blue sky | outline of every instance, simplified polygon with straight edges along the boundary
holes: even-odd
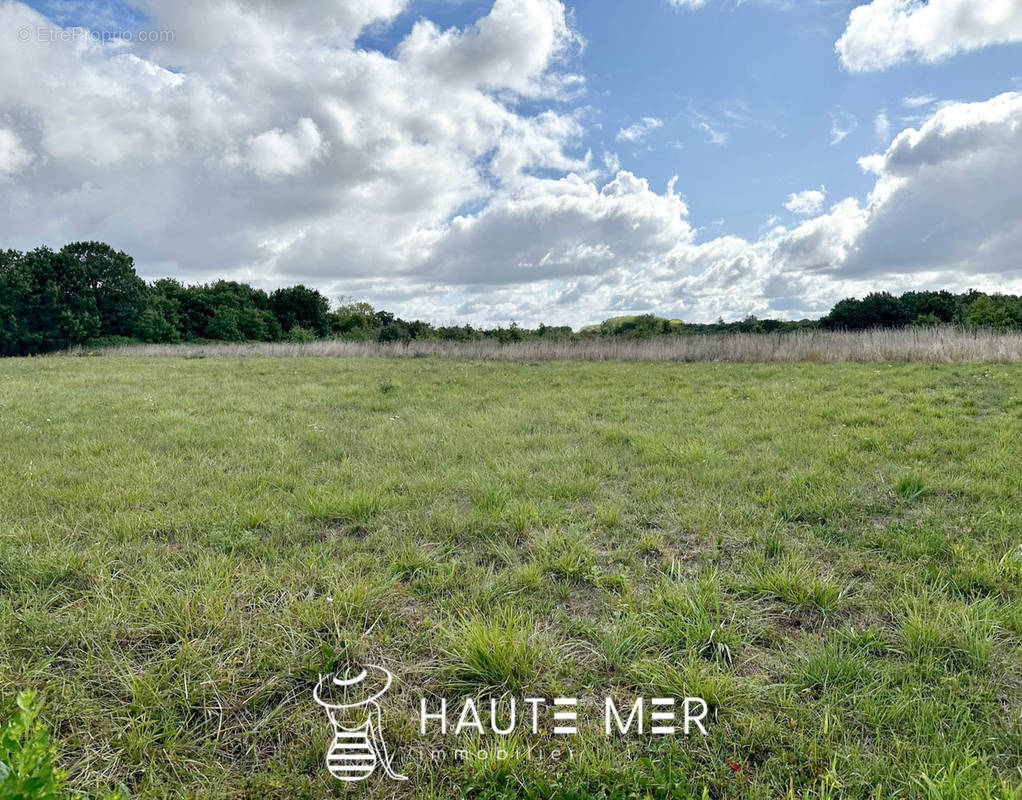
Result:
[[[618,152],[622,166],[662,186],[676,174],[691,208],[693,224],[712,235],[723,231],[752,238],[773,214],[786,215],[782,205],[788,194],[825,185],[830,197],[865,196],[874,182],[857,166],[858,157],[887,147],[890,137],[878,136],[873,122],[885,110],[895,132],[918,122],[924,114],[901,103],[906,97],[977,101],[1018,87],[1022,68],[1022,45],[1004,45],[961,55],[936,65],[904,64],[880,73],[851,74],[835,59],[834,46],[857,2],[798,2],[797,9],[781,10],[771,3],[726,3],[694,10],[677,9],[664,2],[625,3],[593,0],[572,6],[578,27],[588,43],[582,57],[594,123],[585,144],[595,152]],[[614,140],[618,131],[645,117],[659,118],[664,124],[633,148]],[[834,118],[856,125],[840,143],[832,144]],[[727,144],[716,144],[701,122],[727,137]],[[487,4],[477,2],[472,10],[477,13]]]
[[[921,118],[918,109],[904,108],[902,98],[928,96],[941,100],[981,100],[1014,87],[1010,76],[1022,70],[1022,46],[1012,45],[966,54],[938,65],[902,65],[879,74],[851,74],[835,59],[834,44],[843,30],[854,2],[798,3],[797,10],[783,11],[765,3],[724,4],[695,10],[675,9],[664,3],[645,3],[647,13],[634,14],[631,4],[600,1],[575,7],[579,27],[591,44],[582,58],[602,129],[592,144],[594,150],[619,150],[622,166],[661,184],[678,173],[696,225],[705,229],[722,219],[724,231],[752,238],[770,215],[787,213],[780,207],[788,193],[825,185],[829,197],[864,196],[873,184],[856,163],[859,156],[886,148],[890,140],[875,133],[875,116],[885,109],[896,132]],[[664,120],[664,126],[654,131],[641,148],[615,147],[614,132],[645,115]],[[836,145],[832,128],[835,118],[855,128]],[[728,137],[725,145],[714,144],[700,121]]]
[[[503,322],[510,315],[582,323],[609,312],[653,310],[693,317],[816,314],[842,295],[862,289],[979,285],[1007,290],[1017,286],[1018,271],[973,257],[1014,239],[1018,226],[1009,212],[984,225],[964,211],[962,191],[990,192],[986,174],[1002,175],[1008,200],[1016,122],[1013,101],[1022,81],[1022,3],[1004,2],[1001,17],[992,19],[978,0],[933,0],[923,9],[906,0],[788,2],[705,0],[680,7],[666,0],[561,2],[546,0],[384,0],[371,13],[323,0],[235,7],[226,2],[80,2],[33,2],[35,24],[117,31],[172,30],[175,41],[155,46],[135,41],[78,52],[32,52],[30,57],[93,70],[126,89],[123,103],[103,93],[103,113],[137,126],[147,91],[168,116],[162,128],[139,130],[116,153],[108,136],[84,159],[114,172],[81,173],[78,189],[45,173],[73,148],[31,121],[31,104],[9,92],[3,109],[12,139],[10,181],[23,187],[35,214],[59,205],[65,222],[20,234],[45,239],[89,232],[89,215],[68,206],[84,184],[94,196],[130,177],[133,141],[159,142],[177,157],[145,165],[163,185],[150,210],[182,219],[143,222],[154,234],[145,240],[91,208],[94,228],[133,249],[144,272],[200,281],[223,273],[269,286],[299,280],[408,312],[418,302],[432,318]],[[929,159],[909,176],[892,155],[899,133],[913,129],[945,144],[947,128],[993,124],[997,153],[958,154],[939,175]],[[189,216],[187,201],[167,206],[166,191],[231,192],[217,207],[239,215],[221,223],[251,229],[233,261],[224,257],[232,245]],[[949,241],[907,265],[904,246],[880,233],[934,218]],[[214,95],[238,128],[207,120],[205,130],[182,131],[175,114]],[[363,159],[399,164],[384,176],[355,169],[352,130],[374,130]],[[199,187],[182,167],[192,162],[223,170]],[[0,0],[13,19],[30,19],[27,4]],[[935,231],[904,228],[904,240],[934,241]],[[786,208],[790,195],[812,190],[818,198]],[[971,160],[988,171],[963,177],[961,165]],[[859,159],[888,154],[868,173]],[[357,216],[361,232],[337,232]],[[359,80],[378,88],[376,97],[360,91]],[[585,309],[566,309],[567,298],[579,298]],[[412,219],[408,205],[429,210]],[[82,78],[83,96],[97,90]],[[954,251],[956,262],[933,255]]]

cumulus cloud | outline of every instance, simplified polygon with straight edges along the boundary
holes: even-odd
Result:
[[[293,131],[287,132],[278,129],[261,133],[248,139],[244,161],[255,173],[265,178],[275,178],[294,174],[307,167],[324,153],[325,145],[321,132],[314,121],[307,117],[302,117],[297,123]]]
[[[617,286],[610,303],[640,308],[649,297],[665,298],[651,308],[673,308],[680,317],[696,313],[701,319],[711,318],[715,309],[741,307],[750,311],[796,317],[822,312],[841,297],[882,289],[901,291],[922,286],[963,290],[969,286],[1000,291],[1022,290],[1022,267],[1016,254],[1022,250],[1022,227],[1017,222],[1022,209],[1022,93],[1012,91],[983,102],[947,104],[938,109],[917,128],[909,128],[896,135],[884,152],[862,158],[860,163],[876,180],[864,203],[849,197],[790,229],[776,226],[755,242],[728,237],[701,244],[684,243],[628,282],[632,288]],[[608,281],[592,294],[608,294]]]
[[[652,264],[694,236],[687,219],[687,208],[671,182],[664,194],[653,192],[646,181],[622,170],[602,188],[574,174],[558,180],[527,179],[516,191],[499,195],[482,213],[469,217],[459,217],[437,234],[431,255],[418,269],[426,277],[457,283],[491,283],[510,284],[604,272],[608,269],[637,268]]]
[[[910,128],[897,135],[885,153],[862,159],[861,164],[878,178],[865,210],[868,225],[850,257],[839,267],[844,273],[871,274],[932,270],[990,274],[1017,274],[1020,269],[1017,254],[1022,243],[1022,227],[1017,224],[1022,206],[1022,93],[1012,92],[978,103],[952,103],[939,109],[917,129]]]
[[[791,212],[802,215],[808,215],[817,214],[822,208],[826,197],[825,190],[821,186],[821,190],[807,190],[789,195],[784,207]]]
[[[626,128],[620,129],[615,139],[621,141],[638,142],[643,140],[653,131],[663,126],[662,120],[651,117],[644,117],[643,119]]]
[[[588,156],[574,152],[581,128],[574,112],[548,106],[580,83],[564,59],[580,42],[558,0],[499,0],[473,26],[441,31],[420,22],[393,56],[355,48],[355,38],[369,24],[384,24],[404,7],[404,2],[305,0],[293,3],[138,0],[150,27],[174,31],[173,41],[131,46],[84,37],[63,39],[55,23],[24,3],[0,1],[0,30],[54,30],[0,50],[0,107],[20,122],[16,143],[5,150],[4,168],[24,167],[23,151],[39,154],[32,170],[19,173],[18,195],[0,196],[0,235],[22,248],[80,238],[105,239],[135,254],[146,275],[170,272],[189,280],[226,274],[269,284],[306,279],[326,283],[376,270],[401,269],[422,256],[423,231],[433,231],[467,206],[483,203],[536,169],[589,173]],[[528,114],[517,107],[525,96],[540,107]]]
[[[1022,41],[1022,0],[873,0],[852,10],[845,30],[835,46],[842,64],[853,73],[884,69],[907,60],[937,62],[959,52],[978,49],[993,44]]]
[[[526,96],[549,94],[552,84],[570,85],[571,80],[547,71],[552,59],[562,55],[580,42],[582,38],[568,25],[565,9],[560,0],[496,0],[491,11],[469,29],[440,31],[430,20],[420,20],[399,47],[399,59],[414,71],[433,75],[449,85],[466,85],[494,89],[509,89]]]
[[[479,305],[504,308],[521,319],[559,309],[557,317],[578,323],[612,314],[652,311],[686,319],[734,318],[737,311],[796,318],[824,313],[839,298],[875,290],[903,291],[922,286],[963,290],[969,286],[1002,291],[1022,290],[1022,267],[1016,257],[1022,246],[1022,230],[1017,221],[1022,208],[1022,93],[1007,93],[980,103],[944,105],[917,128],[909,128],[896,135],[884,152],[863,158],[860,163],[876,180],[865,202],[845,197],[820,214],[826,198],[823,188],[789,195],[789,208],[808,217],[793,227],[775,226],[755,241],[727,235],[700,243],[687,224],[687,209],[673,188],[658,196],[634,176],[622,174],[613,191],[601,191],[579,179],[558,188],[534,186],[540,194],[502,203],[454,226],[437,251],[429,272],[457,263],[464,272],[448,279],[466,283]],[[643,207],[646,226],[634,237],[619,226],[618,242],[612,243],[600,218],[634,219]],[[499,265],[501,285],[480,285],[484,272],[472,273],[471,254],[482,254]],[[495,241],[504,231],[510,231],[507,242]],[[598,241],[608,249],[592,249]],[[571,234],[586,231],[580,240]]]
[[[938,276],[941,282],[960,287],[983,278],[1003,288],[1017,284],[1022,275],[1017,255],[1022,239],[1018,218],[1022,205],[1022,93],[1006,93],[984,102],[948,104],[937,111],[918,129],[908,128],[896,136],[885,152],[862,158],[859,163],[877,179],[865,205],[849,197],[830,211],[778,236],[773,260],[780,268],[801,270],[844,280],[900,280],[902,286],[921,276]]]
[[[853,198],[847,198],[834,206],[830,213],[805,221],[790,232],[780,232],[772,258],[788,270],[795,269],[813,272],[839,268],[844,263],[866,225],[866,217],[859,205]]]
[[[787,206],[803,218],[790,228],[773,223],[759,238],[706,237],[691,225],[681,185],[656,186],[622,167],[613,153],[592,157],[583,146],[587,115],[571,101],[583,81],[572,60],[583,43],[557,0],[497,0],[475,23],[445,31],[423,19],[389,55],[355,45],[366,26],[386,24],[405,8],[404,0],[280,2],[276,0],[135,0],[151,27],[175,30],[174,41],[147,46],[41,37],[0,49],[0,233],[7,247],[57,246],[76,239],[102,239],[133,254],[146,277],[172,275],[190,281],[229,277],[271,287],[301,281],[334,296],[353,294],[410,317],[447,321],[583,324],[612,314],[653,311],[696,321],[752,313],[799,317],[822,312],[842,296],[878,288],[902,289],[934,282],[953,288],[992,282],[1004,291],[1018,283],[1022,194],[1022,94],[1010,93],[982,103],[945,105],[917,123],[860,163],[876,178],[869,197],[839,199],[827,209],[824,189],[793,194]],[[57,25],[24,3],[0,0],[0,31]],[[835,135],[847,136],[856,121],[839,113]],[[708,136],[727,136],[713,122],[699,117]]]

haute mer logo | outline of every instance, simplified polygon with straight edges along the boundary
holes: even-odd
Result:
[[[326,709],[333,729],[333,737],[326,755],[326,765],[331,774],[339,780],[350,782],[365,781],[380,767],[386,776],[394,780],[403,781],[408,779],[393,769],[382,730],[382,715],[378,701],[391,685],[394,676],[385,668],[373,665],[367,665],[360,669],[348,668],[343,674],[333,673],[322,676],[312,691],[315,701]]]
[[[569,737],[577,735],[582,727],[599,730],[606,736],[640,735],[665,736],[706,734],[707,703],[701,697],[636,697],[622,703],[611,696],[585,703],[575,697],[505,697],[500,699],[463,697],[450,703],[446,698],[420,698],[418,728],[420,736],[449,737],[494,735],[502,738],[520,731],[539,736]],[[368,665],[322,675],[313,689],[313,699],[327,711],[334,734],[326,754],[326,767],[335,778],[349,782],[365,781],[379,769],[391,780],[405,781],[408,777],[395,771],[383,734],[381,709],[378,701],[392,685],[393,675],[383,667]],[[491,751],[453,750],[454,759],[487,758]],[[492,752],[499,760],[510,757],[506,748],[498,744]],[[553,753],[572,752],[569,744],[561,742]],[[433,749],[433,762],[443,761],[443,750]]]

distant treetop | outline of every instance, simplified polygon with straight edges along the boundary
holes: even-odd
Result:
[[[872,328],[951,324],[1002,329],[1022,329],[1022,297],[978,292],[914,291],[895,296],[884,291],[839,301],[823,319],[792,321],[747,317],[741,321],[695,324],[648,314],[614,317],[576,331],[566,326],[477,328],[470,325],[437,326],[420,320],[407,321],[364,302],[347,299],[331,311],[329,300],[315,289],[297,284],[268,293],[244,283],[223,280],[201,285],[185,285],[169,277],[148,284],[136,274],[132,257],[101,242],[77,242],[54,251],[42,246],[30,252],[0,251],[0,355],[26,355],[74,347],[136,342],[163,343],[214,341],[307,341],[322,338],[388,342],[489,339],[516,341],[533,338],[644,337],[734,332],[769,333],[811,328],[859,330]]]

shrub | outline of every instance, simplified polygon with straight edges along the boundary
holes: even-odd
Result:
[[[84,346],[88,348],[92,348],[96,349],[108,347],[120,347],[141,344],[142,340],[140,339],[122,336],[115,336],[96,337],[88,340]]]
[[[41,704],[33,691],[25,691],[18,695],[14,712],[11,718],[0,727],[0,800],[58,800],[64,775],[53,765],[56,753],[48,730],[39,718]]]
[[[287,341],[294,343],[308,343],[316,341],[317,337],[315,331],[301,327],[296,325],[290,328],[287,334]]]

